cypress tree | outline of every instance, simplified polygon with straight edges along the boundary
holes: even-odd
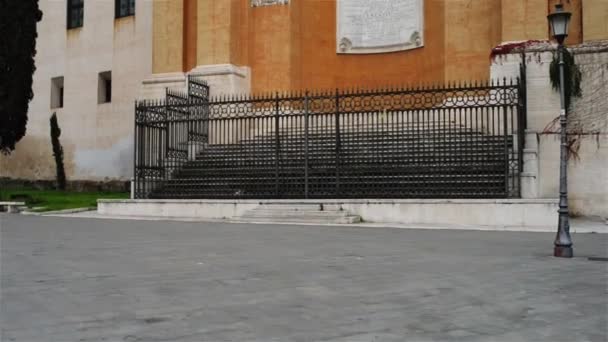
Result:
[[[66,179],[63,160],[63,149],[59,140],[61,133],[57,120],[56,113],[53,113],[50,119],[50,130],[53,153],[56,165],[56,169],[57,187],[60,190],[65,190],[66,186]]]
[[[0,152],[7,154],[15,149],[15,144],[25,135],[29,102],[33,98],[32,87],[32,77],[35,70],[34,59],[36,52],[35,46],[37,35],[36,23],[42,19],[42,13],[39,9],[38,0],[0,0]]]

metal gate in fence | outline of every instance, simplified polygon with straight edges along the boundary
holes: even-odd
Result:
[[[525,83],[518,79],[448,85],[444,87],[397,88],[299,93],[244,97],[226,97],[209,100],[209,87],[202,81],[189,77],[187,93],[168,90],[165,100],[141,101],[136,104],[135,129],[135,198],[481,198],[519,197],[525,122]]]

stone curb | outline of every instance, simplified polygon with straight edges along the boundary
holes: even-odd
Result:
[[[96,208],[92,207],[88,207],[84,208],[77,208],[61,210],[51,211],[40,212],[28,211],[22,211],[21,213],[22,215],[41,216],[48,216],[55,215],[70,214],[79,213],[83,212],[96,210]]]
[[[272,222],[264,222],[248,221],[233,219],[201,219],[190,217],[139,216],[111,215],[98,214],[96,211],[89,214],[79,215],[70,215],[70,213],[56,214],[51,214],[48,216],[79,218],[109,219],[122,220],[161,221],[188,222],[213,223],[245,224],[266,225],[286,225],[342,227],[359,228],[380,228],[403,229],[447,230],[491,231],[498,232],[531,232],[535,233],[544,232],[554,233],[557,228],[548,226],[526,227],[525,228],[514,226],[490,226],[458,225],[444,225],[410,224],[381,223],[365,222],[349,224],[329,223],[311,223],[280,221]],[[589,233],[608,234],[608,227],[599,222],[596,225],[583,227],[571,226],[570,233]]]

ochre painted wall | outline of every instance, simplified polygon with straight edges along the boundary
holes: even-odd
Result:
[[[335,41],[336,29],[336,0],[290,0],[288,5],[263,6],[252,8],[249,0],[156,0],[154,8],[154,72],[189,71],[195,66],[230,63],[251,68],[252,92],[312,89],[331,89],[358,86],[375,87],[396,84],[440,83],[456,80],[481,80],[489,78],[489,52],[500,42],[531,39],[544,40],[549,39],[549,29],[546,17],[558,0],[425,0],[424,16],[425,44],[422,48],[391,53],[360,55],[337,54]],[[583,41],[583,27],[586,31],[585,39],[606,36],[606,18],[599,14],[608,11],[608,0],[561,0],[573,15],[568,45]],[[583,23],[583,8],[586,17]]]
[[[373,87],[399,84],[427,82],[439,83],[444,81],[444,0],[426,0],[425,5],[425,47],[416,49],[390,53],[362,55],[336,54],[336,5],[335,1],[322,1],[292,0],[300,12],[298,18],[300,28],[298,41],[300,60],[297,66],[299,79],[293,81],[294,89],[303,88],[343,88],[355,86]],[[258,81],[254,77],[253,84]]]
[[[502,41],[535,40],[546,40],[548,37],[548,26],[547,17],[549,5],[547,0],[502,0],[501,9]]]
[[[292,88],[291,80],[292,68],[296,67],[292,62],[292,46],[293,42],[291,34],[291,27],[298,24],[292,17],[293,13],[297,11],[298,6],[265,6],[250,10],[249,32],[248,36],[242,38],[243,42],[249,45],[249,65],[252,71],[252,91],[257,93],[272,90],[287,90]]]
[[[183,67],[183,14],[184,16],[183,0],[171,0],[169,1],[155,1],[153,5],[153,46],[152,50],[153,68],[153,73],[162,73],[182,71]]]
[[[583,0],[583,28],[584,30],[583,37],[585,41],[603,39],[608,39],[608,0]]]
[[[501,0],[486,0],[482,1],[460,0],[450,0],[445,3],[445,75],[445,81],[462,80],[476,80],[487,79],[489,75],[490,60],[488,56],[491,49],[501,42]]]
[[[231,57],[231,50],[230,48],[231,42],[235,37],[231,34],[232,22],[232,0],[210,1],[207,0],[198,2],[198,17],[201,18],[198,25],[197,64],[201,65],[230,63]]]
[[[183,48],[184,52],[183,57],[183,70],[186,71],[190,70],[197,65],[197,52],[198,16],[198,0],[184,0],[183,11]]]

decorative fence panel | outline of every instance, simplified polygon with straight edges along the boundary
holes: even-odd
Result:
[[[316,92],[208,99],[208,88],[203,82],[190,78],[188,93],[168,91],[165,100],[137,102],[136,107],[135,157],[135,194],[137,198],[493,198],[518,197],[522,167],[525,120],[525,84],[517,80],[434,87]]]

